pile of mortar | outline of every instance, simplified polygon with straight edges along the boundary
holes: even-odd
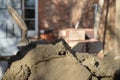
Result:
[[[60,39],[61,40],[58,40],[53,43],[48,43],[41,41],[31,43],[21,49],[17,56],[11,57],[9,66],[7,70],[4,75],[3,79],[1,80],[119,80],[120,73],[119,70],[119,66],[117,62],[108,56],[102,59],[98,58],[97,56],[85,53],[78,53],[74,51],[68,46],[64,40]]]

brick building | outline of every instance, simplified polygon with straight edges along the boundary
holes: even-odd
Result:
[[[0,25],[8,26],[16,26],[16,24],[11,20],[11,16],[10,18],[8,11],[7,13],[7,6],[11,5],[11,6],[15,8],[22,17],[27,25],[29,30],[28,35],[29,36],[34,36],[39,34],[39,29],[48,28],[56,30],[54,31],[57,32],[59,28],[60,29],[74,27],[72,23],[72,22],[76,22],[71,20],[73,19],[71,18],[75,17],[79,17],[80,16],[79,13],[84,12],[79,8],[83,8],[81,4],[83,3],[83,1],[87,1],[85,0],[80,0],[76,1],[78,0],[46,0],[48,1],[40,0],[4,0],[0,1],[0,10],[1,20]],[[96,2],[97,0],[93,1],[89,1],[89,2],[86,6],[89,4],[91,6],[93,6],[94,3],[98,4]],[[75,14],[71,11],[75,11],[74,8],[76,5],[77,8],[78,10],[77,9],[78,13],[76,14]],[[77,5],[78,1],[80,3],[80,5],[78,5],[77,7],[76,4]],[[94,17],[94,13],[92,13],[92,17]],[[20,33],[19,34],[17,30],[18,36]],[[15,30],[15,34],[16,32],[16,28]],[[11,25],[6,25],[9,24]],[[12,27],[10,27],[12,28],[14,28]],[[15,29],[16,27],[14,27]]]
[[[92,1],[86,0],[1,0],[0,3],[0,25],[1,31],[0,29],[0,34],[4,34],[2,35],[0,35],[0,38],[11,37],[15,37],[19,38],[21,33],[19,29],[13,20],[12,20],[7,11],[7,6],[10,5],[15,8],[17,12],[21,15],[27,25],[29,30],[28,33],[28,37],[39,37],[41,28],[42,29],[45,29],[50,28],[48,29],[53,29],[55,36],[58,36],[58,31],[61,29],[70,28],[74,28],[77,21],[81,22],[79,27],[90,28],[94,28],[94,22],[95,16],[94,11],[95,13],[95,9],[94,5],[97,4],[98,4],[99,7],[99,1],[101,0],[90,0]],[[99,40],[103,41],[104,37],[104,32],[105,26],[109,26],[113,33],[111,34],[107,28],[107,37],[106,35],[107,46],[112,46],[110,47],[104,47],[111,50],[112,50],[114,45],[114,42],[112,36],[115,34],[113,34],[115,31],[115,9],[117,5],[115,5],[115,4],[117,0],[107,0],[110,2],[108,2],[105,0],[105,2],[104,2],[101,14],[103,16],[100,18],[99,31]],[[106,18],[106,11],[108,4],[109,3],[109,7],[108,18]],[[105,24],[106,20],[109,20],[106,22],[110,22],[106,25]],[[4,33],[5,31],[5,35]],[[84,5],[86,6],[83,6]]]

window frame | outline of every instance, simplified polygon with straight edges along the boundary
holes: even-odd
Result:
[[[28,30],[27,38],[28,37],[33,37],[38,36],[38,0],[35,0],[35,30]],[[22,7],[22,14],[23,12],[22,16],[23,20],[25,20],[24,17],[25,13],[24,15],[25,7],[24,1],[26,0],[22,0],[22,5],[21,3]],[[29,17],[29,19],[30,19],[30,18]],[[32,21],[32,18],[31,19]]]

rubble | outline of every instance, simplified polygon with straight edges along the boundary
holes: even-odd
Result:
[[[79,53],[74,51],[68,46],[64,40],[60,39],[52,43],[48,43],[43,41],[34,42],[30,43],[26,46],[22,48],[21,49],[17,56],[11,57],[8,68],[4,75],[2,80],[119,80],[120,73],[119,68],[119,62],[118,62],[111,57],[110,56],[106,56],[102,59],[93,54],[83,53]]]

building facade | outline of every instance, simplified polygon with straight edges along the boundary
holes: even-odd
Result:
[[[103,42],[105,42],[106,46],[105,47],[106,49],[114,52],[114,46],[115,48],[114,40],[116,40],[112,37],[115,35],[116,29],[116,22],[118,22],[114,20],[119,17],[117,17],[115,18],[116,12],[116,8],[118,11],[118,9],[116,6],[120,5],[115,3],[117,3],[117,0],[90,0],[92,1],[86,0],[45,0],[47,1],[43,0],[0,0],[0,35],[1,33],[0,38],[10,37],[17,37],[17,38],[21,37],[21,32],[19,28],[18,28],[16,24],[9,15],[9,14],[7,11],[7,6],[11,6],[16,9],[17,12],[21,15],[27,26],[29,30],[28,31],[28,37],[35,37],[35,36],[39,37],[41,28],[42,29],[52,29],[54,32],[56,37],[57,36],[60,29],[70,28],[74,28],[77,21],[79,21],[80,22],[79,27],[84,28],[94,28],[95,18],[95,7],[96,3],[99,7],[100,4],[99,3],[100,1],[104,1],[103,6],[101,10],[101,14],[99,26],[98,31],[98,35],[99,35],[98,39]],[[107,11],[107,6],[108,8],[108,14]],[[84,8],[83,6],[84,3]],[[105,31],[106,29],[106,33]]]

